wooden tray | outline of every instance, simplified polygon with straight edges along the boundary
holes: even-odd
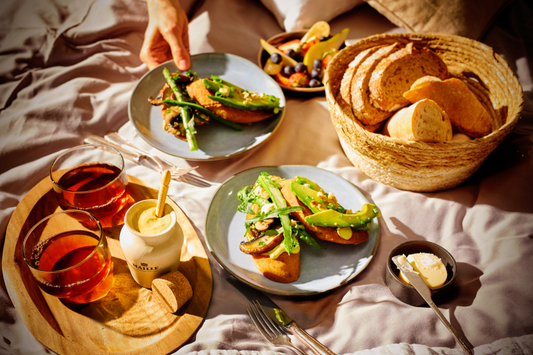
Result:
[[[200,326],[209,306],[212,292],[212,275],[207,255],[192,225],[176,203],[167,197],[167,202],[174,208],[185,237],[179,270],[187,277],[193,289],[193,297],[175,314],[166,313],[152,296],[151,290],[140,287],[132,278],[119,243],[119,234],[122,227],[120,218],[114,218],[114,225],[105,229],[114,264],[114,284],[107,296],[98,301],[76,308],[62,303],[59,299],[42,292],[33,278],[22,256],[22,242],[29,229],[45,216],[60,210],[49,178],[45,178],[26,195],[17,207],[10,220],[6,233],[2,264],[4,277],[8,293],[25,324],[36,338],[46,347],[59,354],[166,354],[182,346]],[[128,191],[131,197],[130,203],[149,198],[157,198],[158,191],[137,178],[128,175]]]

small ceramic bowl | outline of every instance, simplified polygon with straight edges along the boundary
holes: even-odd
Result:
[[[437,304],[447,301],[453,294],[453,286],[457,272],[457,267],[456,262],[452,255],[445,249],[439,245],[428,241],[420,240],[406,242],[399,245],[392,249],[388,256],[386,270],[386,283],[392,294],[400,300],[408,304],[415,306],[422,306],[427,304],[413,286],[406,283],[399,278],[399,270],[392,260],[392,257],[403,254],[407,256],[410,254],[424,252],[433,254],[440,258],[445,266],[448,274],[446,281],[442,286],[430,290],[433,301]]]
[[[305,35],[307,31],[297,31],[293,32],[287,32],[281,33],[267,40],[267,42],[275,46],[295,39],[301,39]],[[310,87],[292,87],[279,84],[282,89],[295,92],[304,93],[317,93],[324,92],[326,87],[322,86],[312,88]],[[258,65],[262,70],[270,55],[267,51],[260,47],[258,55]]]

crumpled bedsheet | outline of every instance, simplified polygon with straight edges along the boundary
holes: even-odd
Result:
[[[502,13],[483,39],[507,60],[523,86],[525,100],[522,117],[513,131],[489,157],[472,178],[455,189],[432,193],[417,193],[399,190],[372,180],[352,165],[342,151],[323,96],[305,97],[287,95],[286,114],[281,126],[265,144],[249,153],[228,160],[199,163],[165,155],[147,144],[128,121],[127,108],[129,97],[137,82],[147,70],[138,57],[147,20],[146,4],[140,0],[4,0],[0,14],[0,242],[4,237],[9,218],[25,194],[48,174],[49,165],[60,151],[79,144],[90,134],[102,135],[115,130],[142,148],[158,154],[183,167],[200,165],[195,173],[213,184],[208,189],[172,181],[168,195],[177,202],[192,222],[204,245],[204,220],[209,203],[219,185],[241,170],[264,165],[309,165],[327,169],[352,182],[381,209],[379,247],[370,265],[351,282],[325,294],[309,297],[270,296],[305,329],[338,354],[460,354],[460,349],[454,339],[429,308],[408,306],[397,299],[387,289],[384,279],[386,256],[394,246],[408,240],[425,239],[442,245],[453,254],[458,264],[457,295],[440,307],[445,316],[463,333],[479,354],[533,354],[533,197],[533,83],[532,79],[533,47],[532,8],[525,0],[516,1]],[[260,38],[269,38],[281,31],[274,18],[258,0],[204,0],[193,6],[190,27],[191,53],[226,52],[241,56],[255,62]],[[291,354],[290,350],[273,347],[260,337],[246,313],[246,299],[224,280],[230,275],[209,255],[213,278],[213,294],[209,310],[201,327],[177,353],[220,354]],[[2,284],[0,291],[0,354],[49,354],[28,330],[19,316]],[[332,33],[350,26],[350,40],[398,29],[366,4],[331,21]],[[160,177],[158,173],[128,162],[127,173],[158,187]]]

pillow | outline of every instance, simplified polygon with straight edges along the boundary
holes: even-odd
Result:
[[[367,3],[383,15],[394,24],[403,28],[409,32],[428,33],[436,33],[462,36],[477,40],[481,38],[497,15],[511,0],[400,0],[366,0]]]
[[[290,32],[310,28],[316,22],[321,20],[327,22],[365,2],[362,0],[260,0],[263,4],[275,17],[281,28],[283,28],[286,32]]]

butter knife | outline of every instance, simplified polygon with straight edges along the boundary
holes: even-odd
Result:
[[[429,288],[418,272],[413,267],[404,255],[393,256],[392,260],[410,282],[417,291],[436,314],[441,321],[451,333],[462,348],[466,354],[473,355],[474,353],[472,346],[467,343],[467,342],[448,321],[433,301],[431,297],[431,292]]]
[[[295,321],[269,298],[265,294],[258,290],[246,285],[232,276],[225,279],[246,297],[251,301],[257,301],[261,306],[267,315],[276,323],[283,327],[313,351],[314,354],[319,355],[337,355],[313,337],[303,329],[299,327]]]

